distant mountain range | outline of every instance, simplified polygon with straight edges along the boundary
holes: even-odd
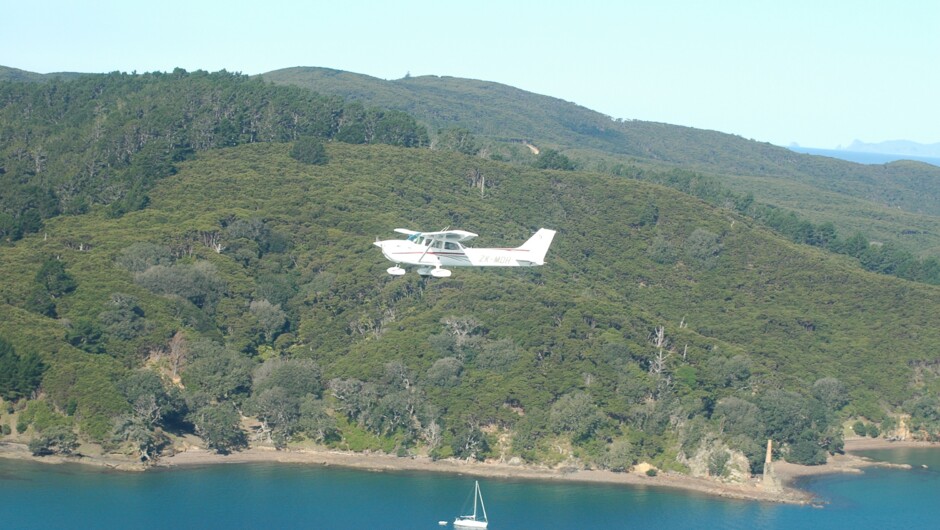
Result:
[[[838,149],[823,149],[802,147],[798,145],[791,145],[790,150],[800,153],[827,157],[867,165],[882,165],[903,160],[907,160],[921,162],[936,166],[940,166],[940,156],[924,156],[909,154],[888,153],[876,151],[857,151],[844,148]]]
[[[921,157],[940,157],[940,143],[924,144],[906,140],[893,140],[874,143],[869,143],[856,139],[847,147],[841,149],[856,152],[877,153],[903,155],[911,155]]]

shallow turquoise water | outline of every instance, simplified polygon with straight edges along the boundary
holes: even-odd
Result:
[[[437,474],[377,473],[328,467],[279,464],[236,464],[153,471],[141,474],[116,473],[72,465],[48,465],[0,459],[0,523],[6,528],[364,528],[434,529],[439,520],[453,521],[454,516],[472,508],[473,478]],[[837,475],[814,479],[804,484],[826,502],[824,508],[800,507],[721,499],[654,488],[486,479],[481,481],[492,529],[585,528],[911,528],[940,527],[940,450],[894,450],[879,457],[918,465],[914,470],[872,469],[862,475]]]

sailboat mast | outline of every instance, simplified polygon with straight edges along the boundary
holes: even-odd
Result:
[[[477,499],[479,496],[479,486],[478,481],[475,481],[474,503],[473,512],[473,520],[476,520],[477,508]]]
[[[479,498],[481,507],[483,512],[484,521],[488,521],[486,513],[485,506],[483,502],[482,494],[479,487],[478,480],[476,483],[476,493]],[[476,513],[476,501],[474,507],[474,516]]]

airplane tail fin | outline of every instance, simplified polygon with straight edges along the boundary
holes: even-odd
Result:
[[[530,262],[534,265],[543,265],[545,256],[557,231],[541,228],[530,238],[518,248],[522,250],[528,251],[528,255],[521,261],[525,261]]]

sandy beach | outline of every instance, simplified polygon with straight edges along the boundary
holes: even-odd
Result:
[[[496,462],[469,462],[451,459],[436,461],[426,457],[399,457],[382,454],[368,454],[339,451],[316,451],[302,450],[278,451],[270,448],[253,448],[228,455],[219,455],[200,449],[191,449],[162,460],[159,465],[173,467],[225,463],[276,462],[348,467],[373,471],[411,471],[461,474],[480,477],[521,479],[547,481],[569,481],[649,487],[662,487],[728,498],[791,503],[807,503],[812,501],[811,496],[799,490],[788,488],[783,493],[764,491],[756,480],[745,484],[727,484],[708,479],[692,477],[683,474],[662,472],[653,477],[635,473],[621,473],[599,470],[560,470],[528,465],[512,465]]]
[[[160,459],[156,466],[166,468],[190,466],[267,462],[346,467],[377,472],[408,471],[460,474],[481,477],[550,481],[573,481],[591,483],[619,484],[631,487],[652,487],[667,488],[726,498],[781,503],[805,504],[814,502],[812,495],[793,486],[802,477],[836,473],[861,473],[867,467],[893,465],[877,462],[852,454],[857,450],[904,447],[940,447],[940,445],[921,442],[890,442],[885,439],[846,439],[846,454],[832,456],[826,464],[818,466],[804,466],[781,461],[774,462],[776,473],[784,487],[782,491],[766,491],[758,478],[742,483],[726,483],[707,478],[692,477],[677,473],[662,472],[652,477],[644,474],[591,470],[552,469],[542,466],[512,465],[502,462],[468,462],[454,459],[434,460],[427,457],[400,457],[378,453],[357,453],[317,448],[281,450],[266,446],[259,446],[226,455],[217,454],[198,447],[190,447],[171,456]],[[113,455],[66,457],[33,457],[24,444],[0,442],[0,457],[32,460],[51,463],[71,462],[105,467],[125,471],[142,471],[149,469],[126,455]]]

